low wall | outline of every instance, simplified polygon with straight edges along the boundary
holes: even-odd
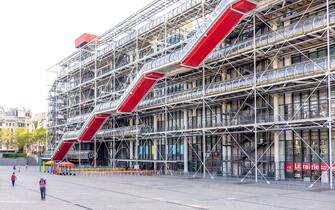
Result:
[[[27,164],[27,159],[25,158],[0,158],[0,166],[7,166],[18,165],[16,166],[20,165],[23,166]]]

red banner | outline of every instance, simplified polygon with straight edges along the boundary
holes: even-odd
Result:
[[[310,163],[302,162],[304,163],[298,162],[287,162],[286,161],[285,166],[287,172],[299,171],[304,170],[302,171],[311,170],[319,170],[320,167],[321,169],[321,171],[327,171],[328,169],[328,168],[327,164],[323,163]],[[333,168],[335,169],[335,164],[333,164]]]

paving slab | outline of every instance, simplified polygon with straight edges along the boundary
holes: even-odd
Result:
[[[227,181],[216,179],[191,179],[182,177],[160,176],[68,176],[52,175],[39,172],[37,167],[29,167],[27,171],[24,169],[16,173],[18,178],[15,187],[11,187],[10,178],[13,168],[4,166],[0,168],[0,209],[8,210],[25,209],[48,209],[52,210],[69,209],[73,210],[80,209],[101,209],[103,210],[112,209],[230,209],[266,210],[273,209],[292,209],[311,210],[320,209],[335,210],[335,191],[326,189],[318,190],[313,190],[299,186],[288,186],[257,184],[239,184],[233,181]],[[38,182],[41,177],[47,178],[47,194],[45,202],[40,199]]]

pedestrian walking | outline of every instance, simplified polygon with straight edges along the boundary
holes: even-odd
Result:
[[[16,165],[13,165],[13,169],[15,172],[16,168]]]
[[[15,182],[17,178],[15,174],[15,172],[13,172],[11,176],[11,180],[13,188],[15,186]]]
[[[45,200],[46,188],[46,179],[41,178],[39,182],[41,196],[41,200]]]

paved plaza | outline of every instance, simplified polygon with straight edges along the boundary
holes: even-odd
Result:
[[[328,209],[335,209],[335,192],[323,189],[314,190],[306,189],[301,186],[297,187],[276,185],[269,186],[261,184],[239,184],[236,182],[220,180],[200,179],[193,179],[178,177],[154,177],[120,176],[103,177],[97,176],[63,176],[43,174],[39,173],[36,168],[30,167],[27,172],[22,168],[18,175],[17,186],[11,187],[9,179],[11,171],[11,167],[0,167],[0,209],[72,209],[70,210],[79,209],[246,209],[250,210],[257,209],[264,209],[268,210],[273,209]],[[47,179],[47,196],[46,201],[41,201],[39,193],[38,179],[43,176]]]

